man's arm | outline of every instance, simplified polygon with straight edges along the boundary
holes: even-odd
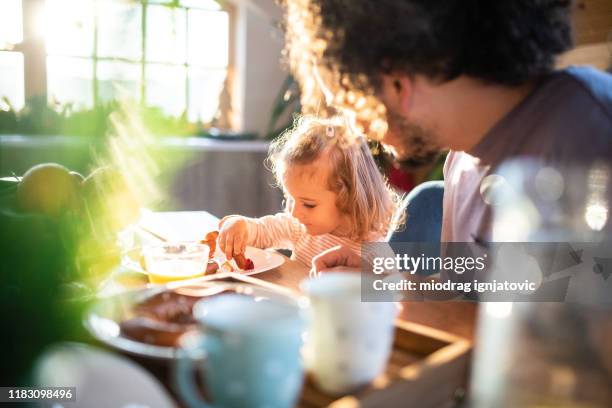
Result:
[[[316,256],[312,260],[312,271],[317,274],[323,271],[332,269],[337,270],[358,270],[361,266],[361,260],[359,255],[349,248],[345,246],[339,245],[323,252]]]

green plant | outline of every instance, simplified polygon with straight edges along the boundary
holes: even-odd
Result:
[[[47,103],[46,98],[37,96],[29,99],[25,107],[17,113],[17,125],[16,132],[22,134],[57,134],[62,125],[63,113],[55,109]]]
[[[65,108],[60,132],[64,135],[77,136],[84,136],[101,137],[106,134],[108,127],[108,116],[119,107],[116,101],[103,103],[93,108],[80,110],[74,110],[70,104]]]
[[[25,107],[17,112],[5,98],[3,105],[4,109],[0,109],[0,134],[51,135],[61,135],[91,137],[104,137],[110,129],[109,118],[113,112],[124,110],[126,105],[114,100],[101,103],[92,108],[77,109],[71,104],[48,104],[44,98],[36,97],[28,100]],[[129,110],[129,115],[137,115],[149,133],[156,136],[182,136],[207,134],[207,130],[202,124],[189,122],[185,113],[178,116],[168,115],[157,107],[135,105]]]
[[[7,97],[2,97],[2,109],[0,109],[0,133],[12,133],[16,131],[17,127],[17,115],[10,102]]]

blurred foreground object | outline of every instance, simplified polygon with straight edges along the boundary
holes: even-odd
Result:
[[[130,360],[95,347],[77,343],[61,343],[47,350],[41,358],[36,367],[36,381],[39,385],[61,387],[76,387],[77,398],[75,402],[62,402],[61,406],[66,408],[75,407],[101,408],[112,407],[137,407],[166,408],[175,407],[174,403],[161,384],[152,375]]]
[[[478,331],[479,347],[475,356],[474,371],[472,378],[472,406],[481,408],[488,407],[610,407],[612,403],[612,351],[609,340],[612,335],[611,313],[612,309],[573,304],[555,303],[514,303],[492,302],[484,305],[480,314],[480,326]]]
[[[117,246],[117,234],[119,230],[136,219],[139,209],[122,173],[109,167],[100,168],[83,180],[82,176],[54,163],[35,165],[20,178],[4,179],[0,185],[0,259],[2,284],[0,288],[0,319],[8,330],[0,342],[0,349],[11,352],[4,359],[0,384],[13,386],[30,384],[32,364],[44,348],[57,341],[78,340],[84,335],[82,324],[82,311],[100,280],[105,278],[120,261],[120,252]]]
[[[585,166],[547,165],[531,160],[518,160],[504,165],[496,175],[489,176],[483,180],[481,191],[483,198],[494,205],[494,242],[524,242],[526,249],[535,248],[526,243],[557,244],[555,252],[538,256],[528,251],[504,264],[515,276],[527,276],[541,288],[550,283],[563,287],[563,295],[558,302],[484,302],[479,318],[478,339],[479,346],[475,355],[472,382],[472,405],[476,407],[611,407],[612,402],[612,281],[609,277],[610,267],[605,261],[609,260],[612,241],[612,223],[608,220],[612,195],[612,175],[609,163],[595,162]],[[521,259],[534,261],[535,268],[528,274]]]
[[[8,386],[27,385],[31,383],[30,378],[32,364],[42,350],[53,342],[69,339],[79,339],[84,334],[81,322],[82,311],[86,303],[83,292],[76,293],[71,283],[80,279],[75,260],[75,248],[77,240],[77,218],[70,216],[52,216],[39,212],[19,212],[17,197],[19,189],[17,179],[10,181],[4,179],[0,185],[0,278],[0,319],[5,329],[0,339],[0,348],[3,352],[0,384]],[[61,170],[58,179],[68,185],[74,178]],[[47,208],[60,208],[56,203]]]
[[[29,169],[23,176],[17,188],[17,204],[19,209],[24,212],[39,213],[53,217],[57,217],[68,211],[76,211],[78,207],[78,203],[80,192],[80,183],[76,177],[72,175],[70,171],[63,166],[53,163],[46,163],[37,165]]]

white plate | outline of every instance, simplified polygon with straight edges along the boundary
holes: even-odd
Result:
[[[148,344],[123,336],[120,327],[121,322],[134,316],[133,306],[154,295],[169,289],[186,288],[198,290],[232,288],[242,287],[251,290],[265,290],[270,294],[275,294],[279,296],[295,298],[299,302],[299,294],[293,290],[255,278],[247,277],[234,273],[222,273],[189,280],[175,281],[163,286],[158,286],[129,291],[99,298],[94,301],[85,315],[84,324],[86,328],[93,337],[105,344],[113,348],[130,354],[163,360],[171,360],[176,357],[177,349],[171,347]]]
[[[43,354],[35,368],[35,378],[38,384],[47,387],[51,386],[60,387],[76,387],[77,391],[76,401],[59,404],[42,405],[69,408],[86,406],[90,408],[127,407],[172,408],[176,405],[161,383],[148,372],[129,359],[89,345],[74,343],[60,343],[54,345]]]
[[[169,241],[185,242],[198,241],[204,238],[207,232],[218,228],[218,220],[215,216],[203,211],[155,212],[143,210],[139,226],[144,229],[139,233],[137,228],[132,232],[139,235],[136,245],[153,244],[160,242],[152,236],[145,236],[150,232]],[[243,271],[236,268],[236,272],[246,275],[253,275],[273,269],[283,264],[285,260],[284,256],[273,250],[264,250],[247,246],[245,255],[253,261],[255,269],[248,271]],[[136,262],[124,263],[123,267],[145,273]],[[217,260],[224,262],[226,258],[217,245],[215,256]]]
[[[248,271],[235,270],[235,271],[245,275],[251,275],[260,273],[279,267],[284,263],[285,257],[276,251],[270,250],[264,250],[251,247],[246,247],[245,256],[253,261],[255,269]]]
[[[254,269],[246,271],[241,270],[237,268],[234,262],[232,262],[236,272],[245,275],[252,275],[264,272],[281,266],[285,261],[285,257],[279,253],[273,250],[264,250],[252,247],[246,247],[245,256],[253,261]],[[138,262],[125,256],[122,261],[122,266],[128,270],[144,273],[144,274],[148,274],[147,270],[143,270]],[[220,252],[218,246],[215,255],[215,259],[222,262],[226,260],[226,258],[224,254]]]

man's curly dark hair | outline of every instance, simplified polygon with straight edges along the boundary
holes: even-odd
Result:
[[[465,75],[491,83],[507,85],[519,85],[549,72],[553,69],[556,55],[568,49],[572,45],[571,26],[571,0],[284,0],[287,29],[287,51],[294,72],[300,59],[314,56],[320,65],[344,79],[344,84],[364,90],[376,86],[381,73],[388,73],[396,70],[411,75],[421,74],[435,80],[446,81]]]

